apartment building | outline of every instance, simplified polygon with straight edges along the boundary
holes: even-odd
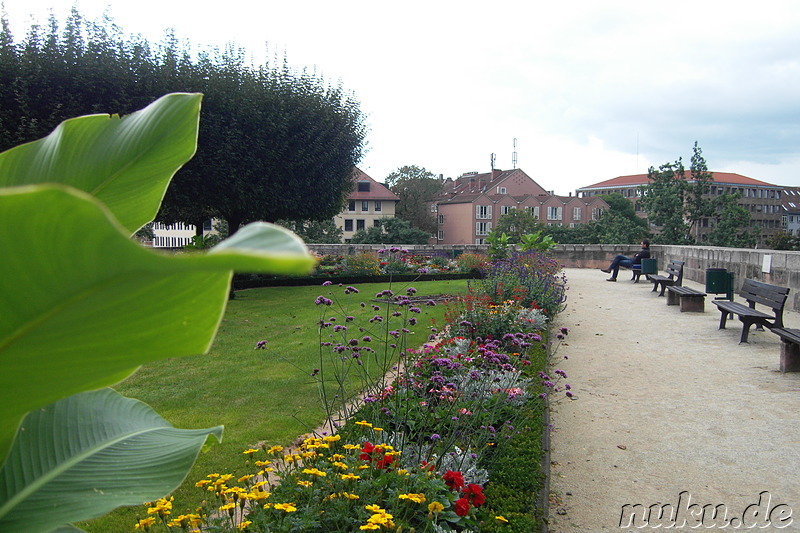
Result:
[[[488,173],[471,172],[463,174],[454,180],[449,177],[444,183],[441,192],[431,201],[430,208],[437,217],[438,227],[435,242],[439,244],[485,244],[487,237],[501,216],[515,209],[524,209],[530,212],[544,224],[574,226],[598,219],[603,210],[609,208],[601,198],[579,198],[575,196],[557,196],[544,189],[521,169],[503,170],[496,169]]]
[[[759,234],[759,245],[764,245],[769,237],[783,228],[783,193],[784,187],[768,183],[734,173],[711,172],[713,184],[708,194],[711,198],[739,192],[741,196],[740,204],[751,214],[751,227],[757,229]],[[577,189],[577,194],[583,198],[590,198],[597,195],[616,193],[630,200],[639,216],[647,218],[639,201],[641,197],[641,187],[649,183],[648,174],[622,176]],[[693,231],[696,242],[703,244],[711,228],[709,219],[702,219]],[[692,181],[690,172],[685,171],[686,180]]]

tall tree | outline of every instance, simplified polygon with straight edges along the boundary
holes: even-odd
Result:
[[[129,113],[168,92],[202,92],[204,96],[197,154],[173,179],[157,219],[163,222],[185,221],[199,225],[211,216],[226,218],[232,232],[242,223],[258,219],[272,221],[281,218],[323,220],[340,212],[352,185],[352,170],[361,159],[366,132],[364,117],[355,98],[338,85],[331,85],[314,74],[290,68],[286,62],[255,67],[246,62],[247,53],[234,46],[193,55],[188,43],[180,43],[173,33],[167,33],[163,42],[155,46],[140,37],[126,39],[111,18],[87,23],[74,8],[62,30],[52,16],[44,27],[33,25],[21,45],[14,45],[5,17],[0,28],[0,127],[0,150],[42,137],[65,118],[94,113]]]
[[[713,181],[712,175],[709,171],[705,160],[702,155],[702,151],[698,145],[696,140],[693,149],[693,154],[691,158],[690,173],[690,181],[684,185],[687,191],[685,208],[686,212],[686,217],[689,223],[689,235],[702,219],[707,218],[713,215],[715,211],[714,203],[709,194]]]
[[[649,167],[648,174],[649,184],[642,187],[642,194],[641,203],[651,222],[656,225],[661,227],[661,232],[654,237],[654,241],[666,244],[690,244],[689,226],[684,217],[684,205],[686,197],[686,182],[684,178],[685,171],[681,158],[673,163],[666,163],[660,166],[658,170],[653,167]]]
[[[429,203],[442,187],[442,181],[431,172],[422,167],[414,165],[407,165],[397,169],[387,176],[385,182],[392,192],[398,195],[400,199],[395,213],[396,217],[408,221],[412,226],[433,235],[437,229],[437,222],[435,216],[430,212]]]

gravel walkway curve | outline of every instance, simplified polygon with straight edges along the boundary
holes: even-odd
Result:
[[[751,330],[749,344],[738,345],[742,325],[737,319],[729,320],[727,330],[718,330],[719,312],[712,302],[714,295],[707,296],[704,313],[682,313],[651,291],[652,285],[644,280],[635,285],[623,269],[617,283],[605,282],[608,275],[594,269],[568,269],[568,306],[557,322],[571,331],[556,355],[569,357],[557,365],[566,371],[577,400],[560,402],[552,407],[550,532],[557,533],[652,530],[659,523],[653,512],[648,523],[627,524],[631,508],[620,526],[624,505],[642,504],[641,510],[673,504],[678,523],[668,530],[716,530],[722,521],[712,522],[709,507],[701,525],[688,513],[709,505],[725,505],[726,519],[753,521],[765,531],[800,531],[800,373],[781,374],[777,368],[781,342],[775,333]],[[800,315],[789,311],[783,316],[786,327],[800,328]],[[686,282],[687,286],[703,290],[698,283]],[[663,526],[668,526],[670,507],[662,507],[668,512]],[[795,515],[787,520],[787,508]]]

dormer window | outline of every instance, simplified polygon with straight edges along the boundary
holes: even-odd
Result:
[[[357,191],[360,192],[369,192],[370,190],[370,182],[366,181],[359,181],[357,184]]]

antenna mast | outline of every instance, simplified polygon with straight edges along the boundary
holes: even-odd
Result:
[[[492,153],[490,155],[490,169],[492,172],[495,168],[495,166],[496,154]]]
[[[515,137],[513,140],[512,165],[512,169],[517,169],[517,153],[516,149],[517,145],[517,140]]]

